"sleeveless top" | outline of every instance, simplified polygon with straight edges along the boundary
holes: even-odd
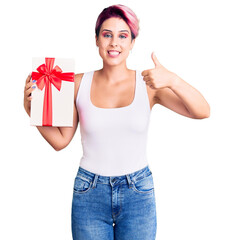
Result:
[[[83,151],[83,155],[80,160],[80,166],[85,169],[93,173],[104,176],[119,176],[129,174],[139,170],[150,164],[148,164],[146,148],[147,148],[147,135],[151,111],[145,82],[139,70],[136,70],[136,75],[135,94],[133,102],[131,104],[124,107],[116,108],[104,108],[96,107],[91,101],[91,88],[94,72],[95,71],[85,72],[81,80],[76,100],[76,105],[79,116],[81,140]]]

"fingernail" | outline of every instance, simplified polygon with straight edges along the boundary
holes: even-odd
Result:
[[[31,81],[34,83],[37,81],[35,80]]]
[[[37,86],[32,86],[33,89],[37,88],[35,87]]]

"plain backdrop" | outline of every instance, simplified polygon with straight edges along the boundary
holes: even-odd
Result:
[[[9,240],[15,239],[34,240],[71,240],[71,206],[74,180],[82,154],[80,125],[71,143],[63,151],[56,152],[44,139],[35,127],[30,126],[30,120],[23,107],[24,84],[27,76],[31,70],[32,57],[70,57],[75,59],[75,73],[81,73],[102,68],[102,60],[96,47],[94,30],[97,17],[104,8],[114,4],[122,3],[130,7],[140,19],[140,32],[127,63],[129,68],[143,70],[155,67],[150,56],[153,50],[161,64],[200,91],[211,106],[211,116],[206,119],[191,119],[178,114],[160,105],[153,106],[148,134],[148,161],[154,176],[157,213],[157,240],[196,240],[219,239],[234,240],[234,215],[233,166],[234,155],[233,150],[234,119],[233,108],[234,100],[233,93],[234,81],[233,67],[234,43],[233,28],[234,16],[231,1],[202,0],[192,1],[181,0],[175,1],[170,0],[144,1],[127,0],[123,1],[103,0],[96,1],[54,0],[14,0],[0,4],[1,37],[0,41],[1,65],[0,100],[1,108],[0,195],[0,218],[1,222],[0,239]]]

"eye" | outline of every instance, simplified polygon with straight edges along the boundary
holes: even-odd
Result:
[[[103,35],[105,36],[103,37],[108,37],[112,35],[107,33]]]
[[[120,35],[120,38],[125,39],[123,38],[127,38],[127,36],[125,35]]]

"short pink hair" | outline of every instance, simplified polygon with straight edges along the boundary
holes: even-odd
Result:
[[[114,5],[107,7],[109,8],[104,8],[102,12],[100,13],[96,22],[95,31],[97,38],[98,38],[102,23],[109,18],[114,17],[122,18],[127,24],[129,27],[131,31],[132,40],[136,38],[138,36],[139,28],[139,21],[137,17],[133,11],[129,8],[126,6],[119,4],[118,5]]]

